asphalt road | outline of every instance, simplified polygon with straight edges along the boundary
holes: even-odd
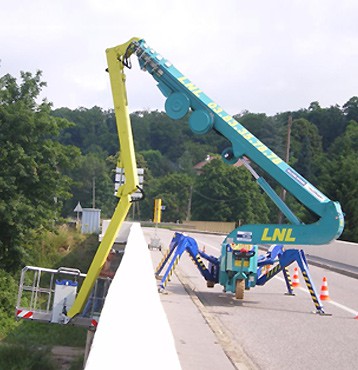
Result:
[[[286,287],[281,273],[264,286],[245,291],[245,297],[243,301],[235,300],[232,294],[223,293],[221,285],[216,285],[213,289],[209,289],[188,255],[184,254],[181,259],[177,268],[178,275],[195,304],[195,298],[198,306],[197,319],[192,316],[192,320],[206,320],[230,363],[219,367],[205,348],[195,348],[195,354],[206,367],[195,366],[189,361],[183,369],[227,369],[231,368],[280,369],[298,370],[305,369],[353,369],[358,367],[358,318],[358,285],[356,279],[320,267],[310,266],[310,272],[317,290],[319,293],[323,277],[327,278],[330,301],[324,301],[325,311],[333,316],[322,316],[314,313],[315,307],[305,286],[303,276],[299,274],[301,287],[295,289],[295,297],[285,295]],[[205,245],[206,253],[216,256],[220,255],[220,246],[223,236],[189,233],[187,234],[195,238],[201,248]],[[168,298],[162,299],[175,299],[179,304],[187,296],[177,294],[178,286],[174,278],[167,286]],[[157,234],[166,249],[174,232],[158,229]],[[192,332],[186,334],[194,338],[198,335],[194,325],[188,327]],[[148,242],[155,229],[144,229]],[[153,251],[155,258],[159,258],[159,251]],[[242,354],[246,354],[249,361],[242,360]],[[293,274],[293,266],[290,266],[291,277]],[[210,325],[211,321],[217,324]]]

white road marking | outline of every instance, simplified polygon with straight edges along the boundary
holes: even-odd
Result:
[[[329,303],[347,312],[356,316],[357,314],[358,316],[358,311],[355,310],[339,303],[332,300],[326,300],[328,301],[324,301],[324,303]],[[307,288],[299,287],[294,289],[299,289],[304,292],[308,294],[310,294]],[[277,276],[274,277],[284,282],[285,282],[285,279],[281,277]]]
[[[337,302],[331,300],[327,301],[327,302],[352,314],[356,316],[358,315],[358,311],[356,311]]]

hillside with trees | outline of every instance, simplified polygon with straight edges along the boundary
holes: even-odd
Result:
[[[7,75],[0,77],[0,167],[0,267],[12,271],[32,259],[31,243],[45,230],[49,230],[62,219],[74,216],[73,210],[79,200],[84,207],[92,207],[93,184],[95,183],[95,207],[102,209],[102,217],[111,217],[116,201],[113,182],[119,146],[114,113],[97,107],[74,109],[64,108],[53,110],[50,103],[45,100],[38,102],[38,97],[45,84],[41,79],[41,71],[34,74],[22,73],[20,84],[14,77]],[[206,135],[195,135],[190,131],[187,116],[178,121],[171,120],[163,111],[139,111],[131,114],[131,118],[138,161],[138,166],[145,169],[144,190],[147,196],[140,204],[134,218],[144,220],[152,219],[154,198],[161,197],[165,206],[163,221],[210,220],[252,223],[277,222],[278,213],[276,208],[243,168],[226,166],[219,158],[221,152],[229,145],[226,139],[212,132]],[[282,158],[285,153],[288,117],[292,116],[291,146],[289,163],[300,173],[325,193],[328,197],[341,203],[345,215],[346,225],[342,238],[346,240],[358,241],[358,159],[358,97],[352,97],[341,107],[337,105],[323,109],[318,102],[312,102],[309,107],[293,112],[282,112],[270,117],[265,114],[243,111],[234,117]],[[303,221],[309,221],[311,215],[289,195],[287,201]],[[194,165],[204,160],[209,155],[215,159],[207,163],[199,175],[194,169]],[[280,193],[276,184],[268,177],[272,186]]]
[[[178,121],[171,120],[164,112],[154,111],[139,111],[131,114],[135,146],[139,165],[145,169],[145,179],[144,188],[147,198],[140,204],[138,218],[145,220],[152,218],[153,203],[154,197],[161,197],[166,207],[163,216],[164,221],[185,221],[190,215],[191,219],[252,222],[277,222],[277,210],[270,200],[257,189],[254,181],[242,169],[225,166],[219,161],[212,161],[199,177],[192,167],[210,155],[217,158],[228,145],[226,139],[212,132],[206,135],[195,135],[190,131],[186,117]],[[358,188],[352,185],[357,181],[357,145],[358,97],[352,97],[342,107],[334,106],[323,108],[315,101],[308,108],[293,112],[285,112],[270,116],[243,111],[234,117],[283,159],[285,155],[288,117],[292,116],[291,140],[289,164],[332,199],[340,202],[345,213],[346,225],[342,239],[347,240],[358,240],[358,227],[355,221],[358,212],[356,202]],[[73,188],[74,198],[69,201],[70,206],[65,209],[70,212],[78,199],[89,204],[92,179],[95,173],[99,183],[108,185],[106,194],[104,187],[97,203],[108,214],[113,201],[112,196],[113,169],[118,148],[115,119],[112,111],[104,111],[97,107],[89,109],[82,108],[72,111],[66,108],[55,110],[52,115],[74,122],[74,126],[65,128],[60,136],[60,143],[78,146],[84,159],[89,155],[98,159],[104,172],[96,171],[92,162],[84,161],[88,167],[80,177],[83,184]],[[310,214],[292,197],[288,196],[287,201],[304,222],[310,222]],[[281,189],[269,178],[271,184],[279,194]],[[188,208],[189,197],[192,205],[189,213]],[[71,178],[75,178],[77,174],[69,174]],[[247,199],[251,200],[252,206],[248,204]],[[105,167],[109,178],[105,177]],[[84,186],[86,172],[88,177]],[[235,180],[229,180],[231,175]]]

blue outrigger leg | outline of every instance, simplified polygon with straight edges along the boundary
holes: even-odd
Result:
[[[290,276],[287,267],[296,261],[301,270],[303,277],[317,311],[320,314],[325,315],[322,303],[313,284],[304,252],[303,250],[291,249],[285,250],[282,245],[277,245],[273,250],[260,258],[258,262],[258,277],[256,285],[264,285],[269,280],[282,271],[284,276],[289,295],[294,295],[292,288]],[[275,265],[265,273],[263,272],[266,265]]]
[[[185,251],[189,254],[195,264],[206,281],[213,285],[218,282],[218,277],[217,272],[219,264],[219,259],[215,257],[207,255],[205,252],[199,250],[199,248],[196,242],[193,238],[186,236],[180,233],[175,233],[168,250],[164,255],[163,258],[157,267],[155,272],[155,276],[158,277],[165,265],[169,262],[168,266],[165,273],[161,279],[160,290],[164,290],[174,271],[182,255]],[[205,265],[201,258],[203,258],[209,261],[210,271]]]

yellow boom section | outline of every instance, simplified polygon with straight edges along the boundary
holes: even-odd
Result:
[[[109,76],[110,78],[118,134],[120,146],[120,160],[117,167],[124,167],[126,182],[117,190],[117,195],[120,199],[104,236],[98,248],[89,270],[75,301],[68,313],[68,317],[71,318],[82,312],[97,278],[115,241],[118,232],[129,211],[131,204],[131,194],[137,190],[138,180],[133,138],[128,109],[125,82],[124,66],[125,59],[131,55],[125,55],[130,44],[134,41],[140,40],[134,37],[126,43],[106,50]]]

